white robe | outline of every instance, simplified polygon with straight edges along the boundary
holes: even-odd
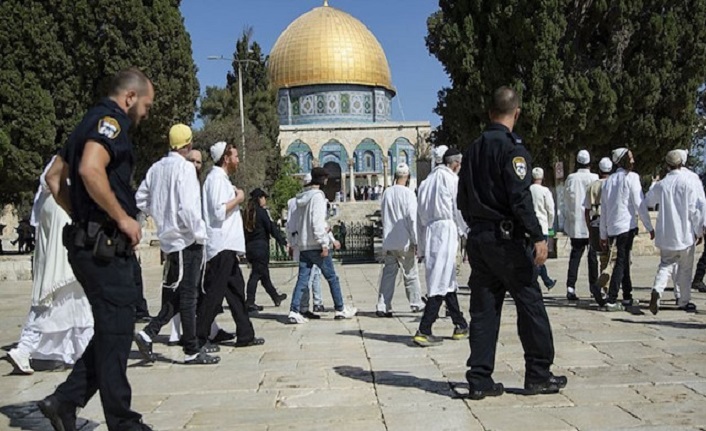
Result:
[[[36,248],[34,254],[32,304],[29,314],[18,343],[18,348],[34,359],[59,360],[72,365],[83,353],[93,335],[93,319],[91,307],[69,264],[66,250],[62,243],[62,228],[71,221],[68,215],[54,200],[45,181],[45,176],[51,162],[40,179],[40,188],[36,197],[33,209],[33,219],[36,223]]]
[[[434,168],[427,179],[423,181],[418,190],[418,203],[419,255],[424,256],[425,262],[427,291],[429,296],[443,296],[450,292],[455,292],[458,288],[455,265],[459,234],[462,227],[459,213],[457,209],[456,200],[458,185],[458,176],[446,166],[441,165]]]

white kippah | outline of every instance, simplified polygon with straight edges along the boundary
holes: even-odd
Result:
[[[410,170],[409,166],[405,163],[401,163],[397,165],[396,169],[396,173],[401,176],[407,176],[410,174]]]
[[[610,173],[614,164],[611,161],[608,157],[604,157],[600,160],[599,164],[599,168],[601,172],[606,173]]]
[[[544,178],[544,172],[542,168],[537,167],[532,169],[532,176],[535,180]]]

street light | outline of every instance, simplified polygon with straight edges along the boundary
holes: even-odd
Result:
[[[254,60],[248,59],[240,59],[234,58],[230,59],[225,57],[221,55],[222,56],[208,56],[207,59],[210,60],[222,60],[236,62],[238,65],[238,74],[239,96],[239,105],[241,129],[242,159],[243,161],[245,158],[245,146],[244,123],[243,89],[242,84],[243,69],[242,66],[243,63],[251,63],[258,64],[258,62]]]

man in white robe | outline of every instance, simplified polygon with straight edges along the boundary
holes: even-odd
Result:
[[[462,156],[457,149],[448,149],[443,158],[444,164],[436,166],[427,178],[420,186],[418,192],[418,202],[419,256],[424,258],[425,264],[428,299],[419,328],[414,337],[414,342],[423,347],[441,344],[441,338],[432,335],[432,326],[437,318],[442,303],[446,304],[447,310],[455,326],[452,338],[458,340],[468,338],[468,325],[459,307],[456,294],[458,287],[455,268],[456,252],[458,248],[458,239],[461,233],[460,214],[457,209],[456,198],[458,186],[458,172],[460,168]]]
[[[410,170],[408,165],[402,163],[397,166],[395,173],[395,184],[383,193],[381,205],[381,210],[383,229],[383,241],[384,265],[380,285],[379,296],[376,313],[377,317],[393,317],[392,310],[392,301],[398,272],[401,268],[408,301],[413,312],[424,310],[424,304],[421,299],[421,292],[415,255],[418,242],[417,231],[417,204],[416,195],[406,186],[410,176]]]

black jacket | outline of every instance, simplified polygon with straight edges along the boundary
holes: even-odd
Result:
[[[271,219],[267,210],[259,206],[256,206],[256,213],[254,229],[251,233],[245,228],[245,232],[246,248],[252,243],[259,241],[263,241],[269,243],[270,236],[274,237],[277,242],[283,246],[286,246],[287,242],[283,237],[279,229]]]

